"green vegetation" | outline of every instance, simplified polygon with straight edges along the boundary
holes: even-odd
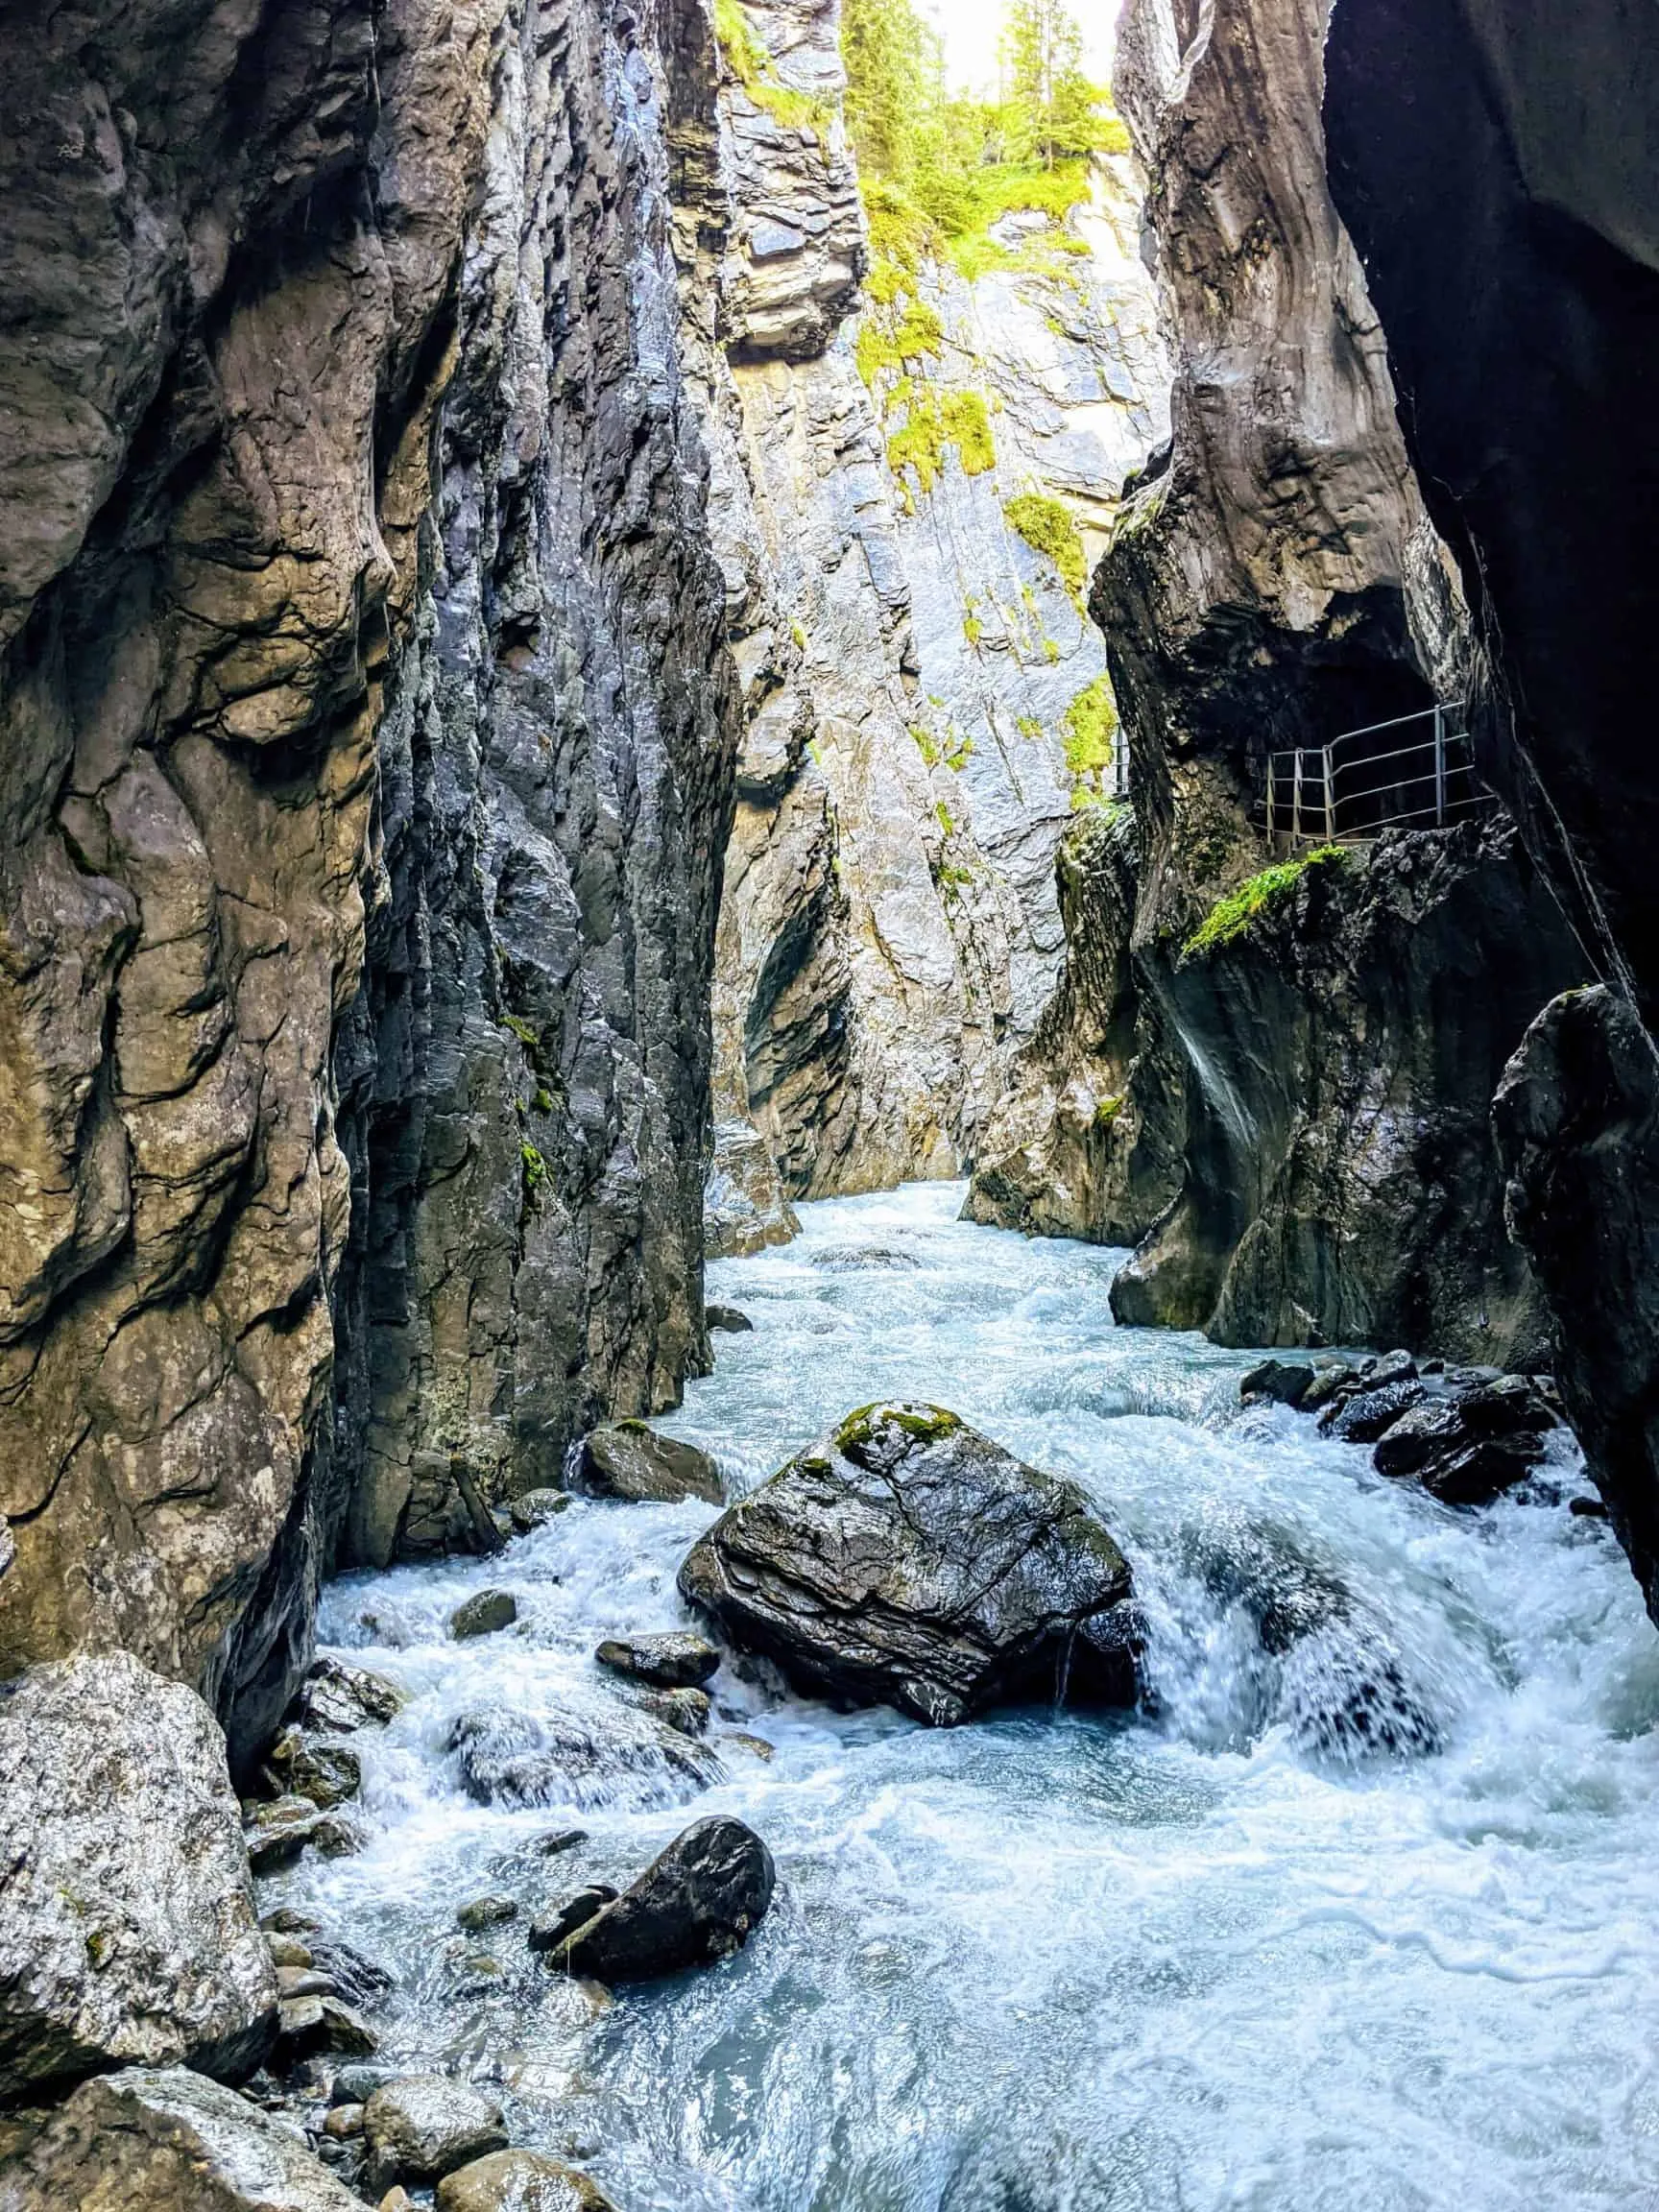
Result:
[[[984,627],[983,623],[976,613],[969,613],[964,617],[962,626],[965,638],[970,646],[976,648],[983,635]]]
[[[1074,517],[1061,501],[1046,494],[1027,493],[1004,502],[1004,515],[1009,524],[1025,542],[1051,562],[1070,596],[1081,613],[1083,606],[1083,589],[1086,578],[1086,560],[1081,538]]]
[[[1109,1126],[1117,1118],[1125,1102],[1122,1094],[1102,1098],[1096,1105],[1094,1116],[1094,1123],[1098,1128]]]
[[[528,1052],[534,1055],[540,1048],[541,1042],[539,1034],[533,1024],[523,1018],[510,1014],[504,1014],[499,1019],[499,1025],[513,1034]]]
[[[1182,958],[1194,957],[1233,942],[1247,932],[1257,918],[1283,902],[1309,870],[1340,864],[1347,858],[1344,847],[1328,844],[1260,872],[1217,902],[1197,930],[1188,938],[1182,950]]]
[[[821,140],[827,139],[834,115],[827,102],[785,85],[779,79],[769,51],[755,30],[738,0],[715,0],[714,14],[717,42],[728,67],[754,104],[784,128],[812,131]]]
[[[942,1407],[922,1406],[867,1405],[848,1415],[834,1432],[833,1441],[837,1452],[849,1455],[875,1443],[880,1430],[891,1425],[898,1428],[908,1437],[922,1444],[935,1443],[956,1432],[964,1425],[958,1416]]]
[[[973,477],[995,468],[996,451],[984,397],[974,391],[938,391],[907,385],[902,396],[907,412],[902,425],[889,436],[885,452],[894,474],[902,478],[906,468],[913,469],[922,493],[930,493],[941,469],[947,445],[955,445],[964,472]],[[860,353],[869,328],[867,325],[859,339]]]
[[[521,1143],[522,1190],[526,1207],[533,1205],[539,1192],[548,1181],[548,1170],[543,1157],[534,1144],[526,1141]]]
[[[1030,715],[1022,715],[1017,717],[1015,726],[1018,733],[1023,738],[1033,741],[1041,738],[1044,733],[1044,726],[1040,717]]]
[[[1119,721],[1109,678],[1104,672],[1074,696],[1062,716],[1066,763],[1076,778],[1088,784],[1094,793],[1104,794],[1104,775],[1114,762]]]

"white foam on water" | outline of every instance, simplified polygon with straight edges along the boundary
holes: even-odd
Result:
[[[1452,1513],[1284,1409],[1238,1411],[1238,1382],[1251,1357],[1111,1323],[1106,1288],[1121,1255],[959,1224],[959,1185],[805,1206],[796,1244],[709,1269],[709,1296],[743,1307],[755,1332],[715,1338],[717,1366],[665,1428],[714,1452],[734,1489],[747,1489],[857,1404],[900,1394],[945,1404],[1032,1462],[1082,1482],[1131,1557],[1147,1615],[1154,1711],[1128,1719],[1022,1712],[935,1734],[885,1714],[837,1715],[722,1668],[710,1789],[664,1752],[661,1730],[591,1663],[602,1635],[684,1624],[673,1574],[711,1509],[581,1502],[499,1557],[344,1579],[325,1594],[325,1639],[399,1681],[411,1698],[389,1730],[364,1733],[366,1849],[283,1875],[270,1895],[305,1901],[402,1978],[385,2019],[386,2056],[502,2083],[517,2137],[583,2151],[625,2212],[1611,2212],[1659,2205],[1659,1645],[1606,1527],[1567,1514],[1577,1459],[1564,1437],[1543,1481],[1481,1513]],[[691,1816],[729,1808],[766,1836],[781,1877],[776,1910],[739,1959],[619,1999],[597,2016],[525,1953],[521,1923],[465,1938],[453,1919],[467,1898],[506,1887],[530,1911],[596,1878],[623,1884]],[[460,1716],[488,1712],[560,1746],[534,1803],[475,1803],[451,1739]],[[519,1599],[514,1629],[456,1645],[445,1623],[467,1594],[494,1585]],[[1322,1624],[1278,1652],[1262,1648],[1263,1591],[1323,1608]],[[1356,1697],[1407,1748],[1395,1755],[1349,1726]],[[578,1823],[589,1840],[549,1861],[535,1839]],[[730,1732],[769,1740],[768,1764]]]

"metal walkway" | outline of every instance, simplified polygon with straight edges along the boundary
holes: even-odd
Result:
[[[1284,749],[1269,754],[1266,767],[1265,822],[1269,839],[1291,845],[1367,842],[1392,827],[1439,828],[1489,809],[1497,801],[1476,776],[1473,746],[1461,706],[1444,704],[1341,733],[1323,746]],[[1422,733],[1379,751],[1373,741],[1388,733]]]

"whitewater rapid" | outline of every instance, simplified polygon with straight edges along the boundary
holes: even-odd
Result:
[[[362,1853],[302,1864],[263,1887],[262,1904],[301,1903],[399,1977],[378,2025],[388,2065],[448,2067],[495,2087],[517,2139],[578,2152],[626,2212],[1623,2212],[1659,2205],[1659,1644],[1607,1527],[1566,1511],[1582,1479],[1565,1435],[1535,1486],[1479,1514],[1448,1511],[1285,1409],[1238,1410],[1245,1354],[1112,1325],[1106,1287],[1123,1255],[959,1224],[960,1185],[805,1206],[794,1245],[709,1268],[709,1294],[749,1313],[754,1334],[716,1336],[716,1369],[662,1427],[713,1452],[735,1494],[859,1403],[900,1394],[947,1405],[1031,1462],[1080,1481],[1132,1560],[1148,1619],[1150,1711],[1122,1719],[1027,1711],[936,1734],[884,1713],[840,1716],[722,1668],[709,1789],[660,1759],[590,1651],[603,1635],[683,1624],[673,1574],[713,1509],[581,1502],[498,1557],[342,1579],[325,1593],[324,1644],[397,1680],[410,1700],[387,1731],[363,1733]],[[780,1869],[779,1902],[748,1950],[725,1965],[594,2006],[525,1952],[522,1916],[595,1879],[622,1886],[689,1818],[730,1809],[767,1839]],[[449,1735],[457,1715],[486,1711],[589,1751],[532,1806],[480,1806],[464,1794]],[[461,1599],[486,1586],[516,1593],[518,1624],[466,1645],[444,1632]],[[1286,1649],[1262,1649],[1263,1585],[1330,1619]],[[520,1899],[518,1922],[464,1936],[457,1907],[493,1890]],[[1344,1717],[1368,1684],[1404,1752],[1376,1754]],[[589,1840],[549,1861],[537,1840],[576,1824]]]

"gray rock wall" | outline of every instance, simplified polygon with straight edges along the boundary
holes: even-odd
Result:
[[[1148,283],[1137,256],[1134,193],[1116,170],[1072,233],[1087,254],[974,282],[928,267],[919,291],[941,324],[938,350],[908,365],[915,408],[971,392],[984,403],[996,466],[971,468],[949,443],[927,483],[889,448],[908,418],[892,371],[869,372],[845,272],[869,265],[860,214],[836,112],[841,85],[835,9],[780,4],[746,11],[784,89],[824,103],[818,128],[789,128],[729,79],[722,97],[722,174],[731,241],[706,318],[714,517],[747,710],[714,989],[715,1087],[722,1120],[760,1131],[795,1196],[885,1187],[907,1176],[955,1173],[1007,1087],[1011,1055],[1032,1033],[1056,978],[1063,939],[1053,871],[1076,780],[1064,760],[1065,709],[1106,668],[1100,639],[1053,565],[1008,523],[1004,503],[1025,492],[1063,498],[1085,543],[1101,544],[1118,483],[1162,435],[1166,377]]]
[[[707,974],[730,780],[729,662],[702,514],[704,467],[676,356],[667,141],[709,128],[712,32],[701,9],[575,0],[342,0],[307,11],[189,0],[53,9],[26,0],[0,24],[0,1503],[16,1545],[0,1601],[0,1667],[108,1644],[204,1688],[243,1753],[271,1725],[307,1642],[315,1578],[328,1564],[465,1536],[474,1495],[541,1478],[592,1409],[660,1407],[703,1354],[698,1194],[707,1114]]]

